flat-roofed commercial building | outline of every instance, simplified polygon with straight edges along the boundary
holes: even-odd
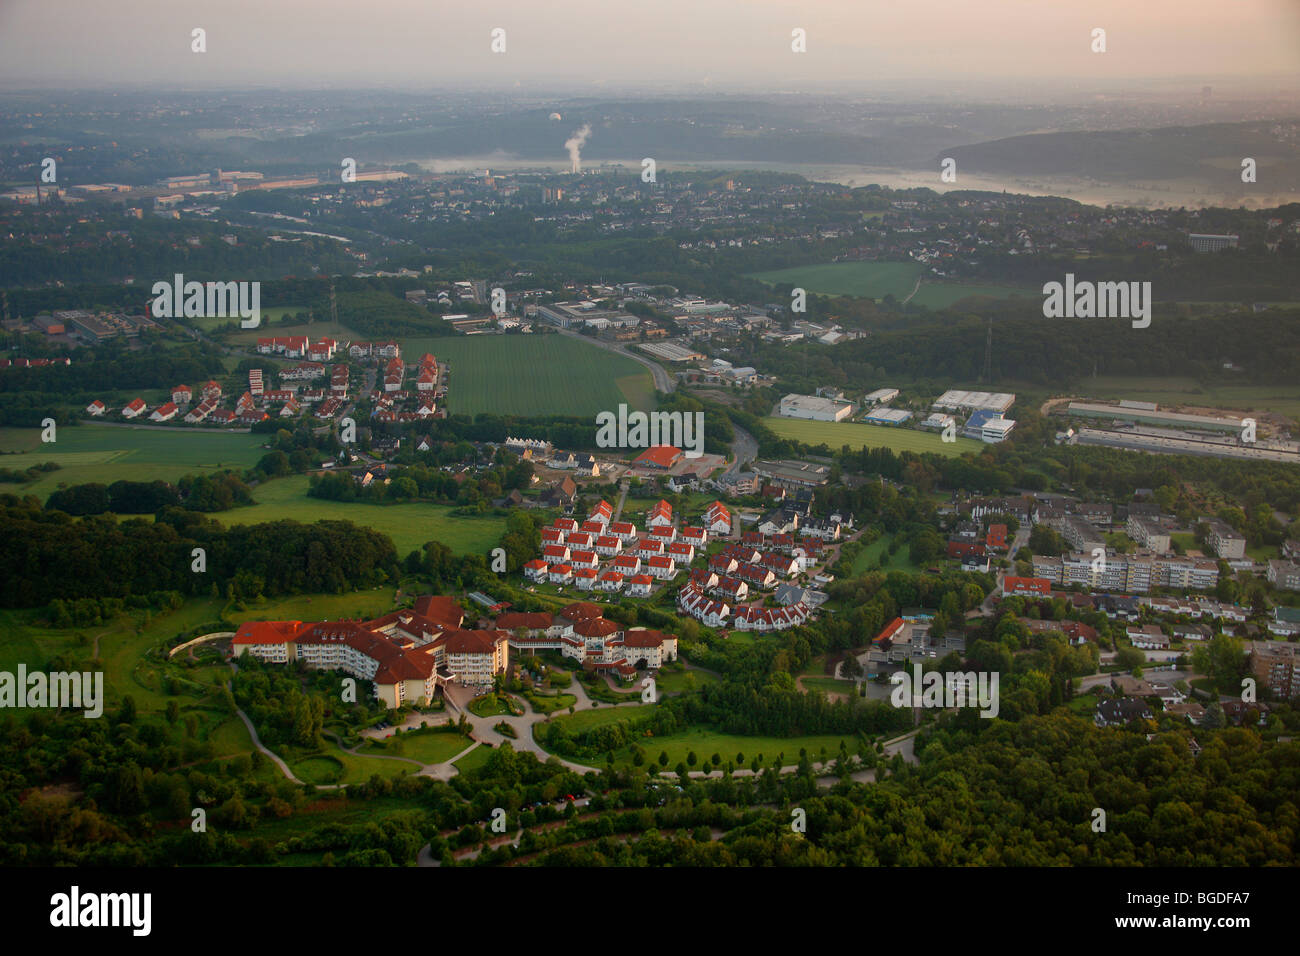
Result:
[[[1189,234],[1188,241],[1193,250],[1199,252],[1210,252],[1228,248],[1237,248],[1240,236],[1231,234]]]
[[[995,393],[952,389],[945,392],[931,405],[933,409],[947,411],[956,411],[968,413],[981,410],[985,410],[1003,413],[1009,410],[1015,402],[1016,395],[1009,393]]]
[[[1242,428],[1241,418],[1206,416],[1157,410],[1153,403],[1126,402],[1114,405],[1101,403],[1072,402],[1067,405],[1067,414],[1072,417],[1119,421],[1178,429],[1218,431],[1240,433]]]
[[[854,407],[851,403],[797,394],[787,394],[780,402],[778,414],[783,417],[797,418],[824,421],[842,421],[853,413]]]
[[[863,417],[863,421],[870,424],[893,426],[901,426],[913,417],[911,412],[903,409],[897,409],[886,407],[878,407],[869,412]]]

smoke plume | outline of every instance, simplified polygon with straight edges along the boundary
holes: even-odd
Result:
[[[565,146],[569,153],[571,164],[571,172],[576,174],[581,172],[581,150],[585,144],[591,132],[590,124],[585,124],[566,141]]]

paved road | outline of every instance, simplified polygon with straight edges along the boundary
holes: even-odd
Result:
[[[647,357],[628,350],[621,346],[588,336],[584,336],[570,330],[559,329],[560,334],[566,335],[581,339],[590,344],[627,357],[646,367],[651,373],[654,380],[655,387],[658,391],[669,393],[675,390],[676,384],[666,370],[660,365]]]
[[[740,471],[743,466],[755,460],[758,452],[758,443],[754,436],[742,428],[732,425],[735,437],[731,445],[734,460],[722,477],[727,477]]]

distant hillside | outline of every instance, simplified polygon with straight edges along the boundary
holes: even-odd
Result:
[[[1259,165],[1260,184],[1264,186],[1265,172],[1286,180],[1268,184],[1272,190],[1300,188],[1300,176],[1295,171],[1300,155],[1300,119],[1277,122],[1255,122],[1089,132],[1065,132],[1021,135],[974,144],[953,146],[934,157],[936,166],[943,156],[955,157],[958,170],[988,175],[1078,176],[1111,181],[1146,181],[1188,178],[1218,181],[1227,178],[1238,183],[1241,158],[1254,157]]]

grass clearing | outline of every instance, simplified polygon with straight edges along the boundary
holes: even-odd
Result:
[[[490,758],[494,749],[485,745],[480,745],[452,764],[458,769],[460,774],[467,774],[476,771],[484,766]]]
[[[994,285],[923,281],[922,285],[910,301],[909,305],[917,305],[936,310],[946,309],[963,300],[974,297],[1001,299],[1033,296],[1033,290],[1008,286]]]
[[[892,555],[888,554],[888,548],[893,535],[882,535],[861,550],[853,562],[852,571],[855,576],[874,568],[877,560],[883,557],[883,570],[899,570],[914,571],[919,568],[910,561],[909,548],[902,546]]]
[[[449,368],[447,407],[452,414],[565,415],[594,418],[599,411],[616,409],[621,402],[646,411],[653,407],[653,384],[649,371],[629,358],[605,350],[574,337],[555,334],[406,338],[402,343],[405,355],[418,356],[428,351]]]
[[[779,436],[795,440],[812,446],[825,445],[835,451],[846,445],[855,450],[864,448],[887,447],[895,451],[930,452],[950,457],[979,450],[983,444],[974,440],[960,437],[954,442],[943,442],[940,434],[903,428],[843,422],[828,422],[770,416],[763,419],[763,423]]]
[[[926,267],[917,261],[902,262],[841,262],[802,266],[752,273],[748,277],[771,284],[788,283],[817,294],[854,296],[881,299],[889,295],[900,301],[910,298],[910,303],[933,309],[945,309],[964,299],[977,296],[1001,299],[1016,296],[1034,295],[1034,290],[994,284],[972,284],[922,278],[926,273]]]
[[[925,268],[920,262],[909,261],[905,262],[842,262],[802,266],[752,273],[747,276],[769,284],[787,283],[818,294],[882,298],[889,294],[900,300],[909,295]]]
[[[0,428],[0,451],[18,453],[0,456],[0,464],[11,469],[24,469],[48,461],[60,464],[59,470],[47,473],[31,484],[12,486],[19,494],[33,494],[43,499],[60,486],[94,482],[108,485],[118,480],[151,481],[159,479],[173,482],[188,474],[198,474],[223,468],[250,469],[266,452],[264,435],[183,428],[154,429],[88,424],[59,428],[55,443],[41,443],[41,429]]]
[[[213,514],[214,518],[227,525],[253,524],[285,519],[309,523],[321,520],[347,520],[361,526],[369,527],[391,537],[401,558],[431,540],[441,541],[457,554],[479,553],[486,554],[497,544],[505,530],[506,518],[493,515],[474,517],[452,517],[453,506],[416,502],[386,505],[332,501],[308,497],[308,475],[295,475],[270,481],[253,489],[257,505]]]
[[[362,754],[404,757],[425,764],[443,763],[465,750],[473,741],[462,734],[431,729],[419,729],[391,737],[381,741],[368,741],[358,752]]]

